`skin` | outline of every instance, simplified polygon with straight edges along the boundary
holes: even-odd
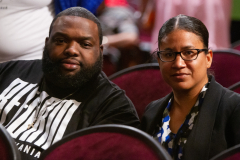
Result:
[[[68,75],[74,75],[81,70],[82,66],[87,67],[93,65],[96,61],[98,57],[102,54],[103,48],[99,41],[98,29],[97,24],[90,20],[85,18],[74,16],[60,16],[55,22],[52,28],[52,31],[49,38],[47,37],[45,42],[49,47],[50,52],[49,57],[54,61],[58,61],[61,63],[60,70],[63,74]]]
[[[170,128],[173,133],[177,133],[177,132],[184,121],[187,115],[190,111],[193,106],[196,102],[199,94],[204,85],[208,82],[207,69],[211,67],[213,53],[210,49],[207,54],[200,52],[197,59],[192,61],[184,61],[178,54],[175,61],[171,62],[162,62],[158,57],[158,61],[160,68],[161,73],[164,79],[171,87],[173,91],[174,98],[170,112]],[[203,49],[204,45],[200,37],[194,33],[190,32],[184,30],[176,29],[163,38],[161,42],[159,47],[160,51],[165,50],[169,50],[173,51],[178,52],[188,49]]]

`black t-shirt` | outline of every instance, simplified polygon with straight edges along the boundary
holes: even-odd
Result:
[[[18,148],[22,155],[22,159],[27,160],[38,159],[40,156],[42,151],[47,149],[51,145],[65,136],[77,130],[91,126],[103,124],[123,124],[133,126],[135,127],[139,125],[139,120],[132,102],[126,97],[125,92],[113,83],[109,81],[104,73],[99,74],[98,78],[90,82],[65,99],[64,91],[59,92],[59,88],[54,89],[46,84],[43,88],[41,86],[43,79],[43,74],[41,68],[41,60],[35,60],[31,61],[13,61],[0,64],[0,123],[4,125],[7,130],[15,140]],[[37,119],[33,127],[28,130],[28,126],[33,123],[37,116]]]

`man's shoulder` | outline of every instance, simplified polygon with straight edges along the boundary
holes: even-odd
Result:
[[[16,67],[16,68],[29,67],[27,66],[31,67],[36,66],[38,68],[40,67],[41,70],[42,60],[18,60],[16,61],[9,61],[1,63],[0,62],[0,66],[1,70],[4,69]],[[24,68],[27,69],[29,68]]]
[[[0,75],[1,85],[6,84],[7,85],[11,82],[18,78],[24,81],[32,83],[38,83],[41,78],[43,74],[42,69],[42,61],[40,60],[21,60],[17,61],[12,61],[1,63],[0,64]]]
[[[89,117],[90,121],[89,119],[90,124],[86,124],[88,125],[111,124],[123,124],[133,126],[138,126],[139,120],[134,106],[130,99],[126,96],[125,92],[107,78],[104,72],[100,73],[95,84],[91,85],[87,88],[83,90],[87,92],[88,93],[83,95],[90,95],[86,97],[81,105],[82,113],[84,116],[82,117]],[[83,127],[82,125],[80,128]]]
[[[101,86],[106,88],[104,89],[110,89],[108,90],[112,92],[115,91],[123,91],[121,88],[111,81],[110,81],[104,72],[102,71],[99,75],[98,80],[98,84],[99,86],[97,87]]]
[[[101,72],[98,77],[95,84],[92,84],[84,90],[86,92],[85,96],[88,92],[87,102],[88,105],[93,106],[99,106],[99,104],[108,104],[105,106],[111,106],[111,109],[114,109],[116,106],[118,109],[118,106],[131,106],[131,108],[135,108],[134,107],[130,99],[126,96],[125,91],[121,89],[115,84],[108,79],[104,72]],[[93,108],[93,110],[98,108],[94,107]],[[113,106],[109,104],[114,104]],[[112,101],[111,102],[111,103],[108,102]]]

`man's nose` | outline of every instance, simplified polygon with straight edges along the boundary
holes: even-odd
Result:
[[[69,56],[75,56],[75,57],[79,55],[80,51],[80,47],[78,43],[74,41],[70,43],[69,43],[65,51],[65,54]]]

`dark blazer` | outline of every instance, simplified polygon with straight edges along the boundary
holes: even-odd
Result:
[[[183,155],[185,160],[206,160],[211,158],[222,151],[235,145],[240,143],[240,94],[238,94],[225,88],[215,81],[214,76],[210,77],[210,83],[207,91],[197,119],[192,130],[184,147]],[[151,135],[153,135],[158,123],[162,121],[163,112],[166,107],[169,100],[172,96],[172,93],[165,97],[155,101],[151,102],[147,107],[144,115],[142,119],[141,129]]]

